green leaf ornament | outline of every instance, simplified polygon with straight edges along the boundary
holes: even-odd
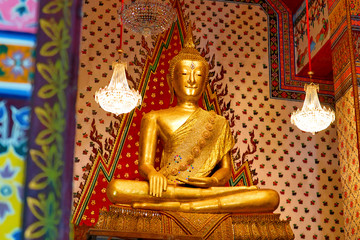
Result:
[[[63,168],[63,162],[61,161],[59,152],[64,149],[58,149],[54,143],[50,148],[50,149],[46,146],[43,147],[41,151],[33,149],[30,150],[30,154],[32,161],[43,171],[38,174],[30,181],[29,185],[30,189],[36,190],[40,190],[46,187],[51,187],[53,192],[55,192],[56,196],[60,196],[61,182],[61,176],[63,171],[62,166]]]
[[[40,51],[40,55],[44,56],[45,57],[49,57],[53,56],[57,54],[61,51],[66,51],[68,47],[69,48],[71,41],[68,30],[65,26],[64,20],[62,18],[57,24],[54,19],[50,19],[49,21],[44,19],[40,19],[40,26],[44,33],[52,40],[47,42],[41,47]]]
[[[58,60],[55,65],[53,62],[49,62],[48,64],[40,63],[37,64],[37,68],[42,77],[49,83],[45,84],[39,89],[38,94],[39,98],[48,99],[56,95],[57,95],[61,107],[63,110],[66,106],[65,90],[67,86],[67,82],[68,78],[67,74],[63,70],[63,68],[60,60]]]
[[[57,0],[53,0],[44,6],[42,10],[43,10],[44,13],[49,14],[55,14],[62,10],[66,7],[66,8],[70,8],[72,4],[72,1]]]
[[[63,141],[62,136],[63,131],[64,133],[65,125],[65,120],[63,116],[63,112],[60,108],[58,103],[54,104],[53,108],[47,103],[45,103],[43,108],[41,107],[35,107],[35,113],[39,120],[46,128],[39,133],[35,140],[36,144],[41,146],[50,144],[54,141],[56,141],[58,146],[61,146]]]
[[[26,239],[36,239],[38,238],[51,240],[57,238],[58,231],[57,226],[61,218],[61,209],[59,206],[58,201],[56,201],[54,194],[50,192],[46,198],[45,194],[39,194],[38,199],[30,197],[27,198],[28,205],[31,212],[36,217],[38,221],[31,224],[26,230],[24,234]]]

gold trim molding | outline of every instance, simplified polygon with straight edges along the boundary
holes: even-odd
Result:
[[[154,239],[154,235],[158,239],[169,239],[170,235],[174,239],[222,239],[251,240],[255,239],[278,240],[287,240],[294,239],[294,235],[290,226],[290,220],[280,220],[280,214],[245,214],[223,213],[219,214],[209,213],[189,213],[146,210],[139,210],[124,206],[111,205],[109,211],[101,211],[95,228],[89,230],[88,235],[91,239],[96,239],[96,236],[101,236],[116,237],[133,237],[150,238]]]

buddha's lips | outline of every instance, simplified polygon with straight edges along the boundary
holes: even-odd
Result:
[[[187,88],[193,89],[197,89],[199,87],[195,87],[185,86]]]

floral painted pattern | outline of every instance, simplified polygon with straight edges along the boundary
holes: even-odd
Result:
[[[319,0],[314,0],[309,2],[309,8],[310,40],[310,49],[312,57],[314,57],[330,38],[330,28],[328,18],[329,19],[327,2]],[[306,20],[306,7],[305,0],[293,17],[294,27],[294,33],[296,61],[296,73],[300,72],[308,62],[308,46]]]
[[[71,77],[73,67],[76,67],[76,57],[70,55],[74,50],[71,37],[72,29],[76,24],[77,16],[73,10],[79,6],[77,1],[66,1],[53,0],[40,2],[40,12],[38,38],[36,53],[35,75],[37,80],[34,87],[37,91],[33,96],[34,105],[32,110],[31,119],[32,138],[29,145],[29,156],[27,164],[26,194],[26,200],[24,224],[24,239],[68,239],[71,192],[67,195],[65,189],[72,185],[65,176],[71,171],[71,159],[66,157],[68,153],[72,153],[73,143],[70,139],[72,135],[69,127],[71,118],[68,114],[72,106],[68,104],[71,93],[74,89],[70,83],[76,83],[76,77]]]
[[[35,33],[37,28],[37,14],[38,0],[0,0],[0,30],[15,31],[20,32]]]
[[[5,154],[1,154],[0,157],[0,224],[4,230],[0,231],[0,239],[20,239],[21,232],[22,216],[23,201],[24,169],[24,158],[15,153],[13,146]]]
[[[32,66],[32,58],[30,57],[25,57],[23,52],[19,51],[15,51],[12,56],[6,56],[6,57],[2,62],[4,66],[11,69],[10,73],[16,78],[19,76],[23,76],[25,71],[25,69],[30,69]]]
[[[34,72],[33,63],[33,59],[34,51],[33,47],[2,44],[0,44],[0,82],[21,83],[30,83],[33,78],[33,70]]]
[[[27,146],[28,142],[27,131],[29,128],[29,120],[30,108],[26,106],[17,108],[4,100],[0,102],[0,225],[6,229],[5,231],[0,231],[0,239],[20,239],[21,234],[22,214],[24,199],[23,195],[25,160],[28,151]]]

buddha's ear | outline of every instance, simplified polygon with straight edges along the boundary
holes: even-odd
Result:
[[[169,88],[170,93],[171,95],[170,104],[172,104],[174,99],[174,89],[172,84],[171,75],[169,74],[168,73],[166,77]]]

